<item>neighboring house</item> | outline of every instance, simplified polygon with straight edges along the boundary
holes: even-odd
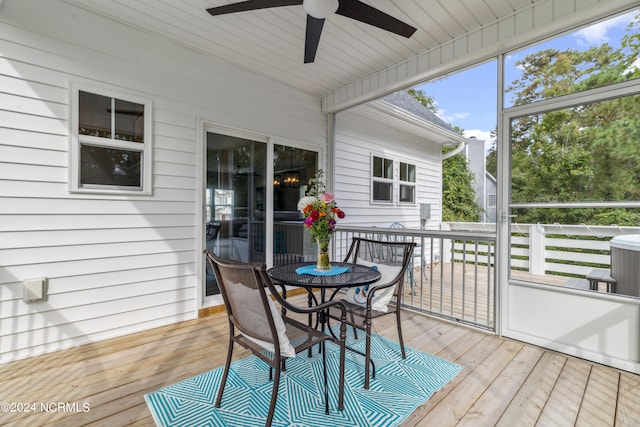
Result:
[[[496,209],[497,183],[495,178],[490,173],[486,171],[486,160],[485,141],[476,139],[475,137],[471,137],[467,146],[466,153],[470,170],[474,176],[474,188],[476,196],[476,200],[481,209],[479,222],[488,223],[496,223]]]
[[[481,222],[495,223],[497,219],[497,181],[495,177],[488,172],[485,172],[485,194],[483,199],[485,203],[485,212],[483,218]]]

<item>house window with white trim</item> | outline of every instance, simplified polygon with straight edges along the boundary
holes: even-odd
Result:
[[[416,165],[403,162],[399,162],[399,203],[408,203],[413,204],[415,203],[416,185]]]
[[[71,102],[70,190],[81,192],[133,192],[137,194],[151,194],[151,101],[129,94],[103,88],[99,89],[72,85]]]
[[[394,199],[393,187],[394,183],[393,174],[393,160],[377,156],[372,156],[372,186],[371,193],[373,202],[393,203]]]

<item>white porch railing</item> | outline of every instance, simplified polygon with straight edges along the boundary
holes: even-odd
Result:
[[[335,260],[343,260],[353,237],[358,236],[376,239],[404,239],[418,243],[414,253],[414,257],[405,279],[405,291],[402,302],[404,307],[490,330],[495,330],[495,232],[444,231],[397,228],[355,227],[341,226],[332,240]],[[457,254],[459,246],[465,251]],[[457,262],[450,262],[455,258]]]
[[[343,260],[353,235],[377,238],[403,238],[418,243],[414,256],[413,266],[407,276],[403,302],[404,307],[490,330],[495,330],[495,254],[496,224],[476,223],[446,223],[442,226],[450,230],[425,230],[398,228],[340,226],[333,240],[334,259]],[[632,227],[542,224],[511,224],[511,275],[519,279],[568,287],[572,280],[583,280],[593,268],[609,269],[611,264],[609,240],[617,235],[640,234],[640,227]]]

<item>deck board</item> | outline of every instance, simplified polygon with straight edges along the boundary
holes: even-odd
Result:
[[[496,424],[500,417],[505,411],[524,381],[534,368],[540,357],[543,352],[541,348],[523,345],[520,350],[500,374],[484,391],[482,396],[475,401],[473,405],[457,425],[460,427],[474,427],[482,424],[487,425],[492,425]]]
[[[585,361],[573,359],[568,359],[565,364],[561,373],[538,420],[541,425],[550,425],[554,424],[563,425],[574,425],[576,421],[579,408],[583,398],[587,382],[592,365]]]
[[[576,427],[593,427],[614,425],[618,387],[620,375],[617,371],[606,368],[599,365],[594,365],[591,370],[583,399],[576,423]]]
[[[406,345],[460,364],[465,368],[453,380],[409,416],[402,426],[547,426],[635,426],[640,418],[640,376],[519,342],[494,336],[487,332],[405,310],[403,314],[403,328]],[[3,392],[2,401],[69,402],[89,403],[90,411],[75,413],[62,412],[9,414],[0,413],[0,426],[150,426],[155,425],[143,398],[144,394],[223,365],[226,352],[228,327],[225,314],[214,314],[203,318],[14,362],[0,366],[0,388]],[[388,316],[375,324],[375,332],[397,340],[394,316]],[[247,353],[237,348],[234,359],[245,357]]]
[[[616,416],[616,425],[638,425],[640,421],[640,376],[628,373],[621,373],[620,379],[617,411]]]

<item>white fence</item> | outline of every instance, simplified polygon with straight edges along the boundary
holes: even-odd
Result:
[[[511,268],[525,271],[533,275],[551,275],[577,277],[584,277],[592,268],[600,268],[609,269],[611,263],[609,241],[615,236],[640,233],[640,227],[598,226],[578,225],[540,224],[516,224],[511,224]],[[482,223],[445,223],[446,227],[453,231],[479,231],[496,233],[496,224]],[[463,250],[461,242],[456,242],[453,251],[443,250],[443,254],[452,254],[457,261],[461,261],[464,253],[473,249],[468,247]],[[479,251],[484,252],[481,247]]]
[[[399,228],[361,227],[339,227],[332,242],[335,259],[342,260],[353,235],[380,238],[402,238],[418,242],[408,280],[411,285],[402,302],[405,307],[490,330],[495,329],[495,289],[496,231],[495,224],[477,223],[445,223],[442,230],[423,230]],[[640,233],[640,227],[594,226],[581,225],[573,226],[550,224],[512,224],[510,240],[510,267],[532,280],[550,284],[564,285],[573,280],[584,280],[588,272],[595,268],[609,269],[611,262],[609,240],[615,236]]]

